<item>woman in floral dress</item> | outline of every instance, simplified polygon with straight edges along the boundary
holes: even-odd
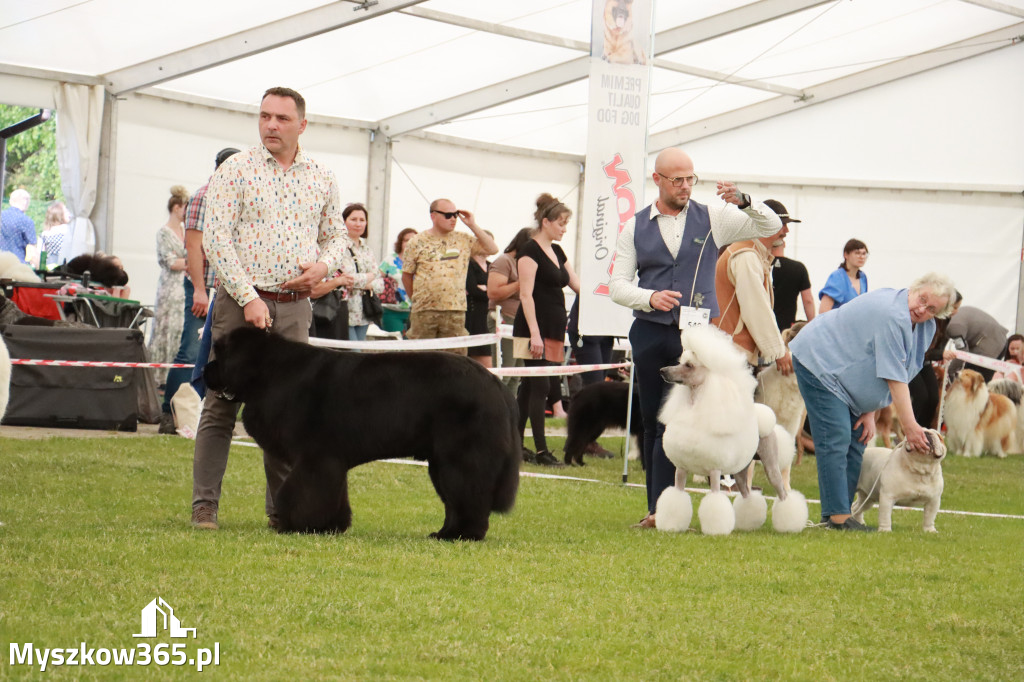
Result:
[[[183,223],[186,205],[190,195],[183,186],[177,185],[171,188],[171,195],[168,201],[168,221],[158,229],[156,238],[158,263],[160,267],[155,313],[155,321],[149,347],[149,358],[151,362],[167,363],[172,361],[179,347],[184,319],[184,276],[186,267]],[[165,382],[167,369],[154,370],[158,386]]]

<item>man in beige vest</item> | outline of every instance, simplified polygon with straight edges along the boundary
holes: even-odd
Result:
[[[788,232],[789,213],[776,201],[764,203],[775,211],[776,206],[781,208],[782,227],[776,234],[758,239],[735,242],[723,250],[716,264],[715,284],[720,316],[712,322],[732,337],[734,343],[745,352],[749,363],[754,366],[775,362],[782,373],[787,376],[793,371],[791,357],[778,329],[773,312],[773,291],[770,275],[773,256],[771,250],[775,242],[783,240]]]

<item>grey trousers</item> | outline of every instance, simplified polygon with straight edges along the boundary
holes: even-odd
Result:
[[[229,450],[239,404],[218,398],[212,391],[208,390],[196,437],[193,466],[193,508],[202,505],[218,508],[223,478],[226,470]],[[306,342],[312,315],[309,299],[289,302],[264,301],[273,320],[271,332],[292,340]],[[220,286],[212,311],[212,337],[215,342],[235,329],[246,325],[242,307]],[[265,508],[268,516],[274,515],[273,496],[290,471],[288,464],[268,459],[264,454],[264,464],[267,481]],[[215,359],[212,350],[210,360]]]

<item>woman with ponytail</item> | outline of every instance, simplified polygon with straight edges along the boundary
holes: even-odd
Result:
[[[537,200],[536,220],[537,228],[531,239],[517,253],[520,305],[513,324],[514,356],[523,359],[526,366],[546,366],[562,364],[564,357],[567,316],[563,288],[567,285],[578,294],[579,280],[561,247],[556,244],[564,236],[571,210],[549,194],[542,194]],[[531,422],[537,464],[563,466],[547,449],[544,431],[545,405],[550,383],[549,376],[523,377],[517,398],[520,415],[519,429],[524,432],[527,419]]]

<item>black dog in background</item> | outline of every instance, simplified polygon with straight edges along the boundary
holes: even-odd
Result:
[[[584,450],[588,444],[596,440],[609,427],[626,428],[626,423],[629,389],[629,382],[617,381],[607,381],[589,385],[580,389],[572,399],[567,418],[567,436],[564,448],[564,460],[566,464],[584,465],[583,458]],[[633,392],[632,401],[631,420],[629,433],[638,439],[639,445],[642,449],[644,432],[637,393]]]
[[[268,456],[290,462],[291,472],[273,496],[281,532],[343,532],[352,524],[347,488],[347,470],[373,460],[407,457],[428,461],[428,474],[445,508],[444,524],[432,537],[447,540],[483,540],[491,512],[507,512],[513,507],[518,487],[521,446],[516,402],[500,380],[473,360],[443,352],[350,353],[318,348],[247,326],[215,342],[215,360],[206,366],[204,375],[208,388],[245,403],[242,420],[246,429]]]
[[[90,282],[99,283],[108,288],[127,285],[129,278],[116,256],[107,256],[100,253],[79,255],[66,263],[60,271],[69,275],[81,276],[86,272],[90,272]]]

